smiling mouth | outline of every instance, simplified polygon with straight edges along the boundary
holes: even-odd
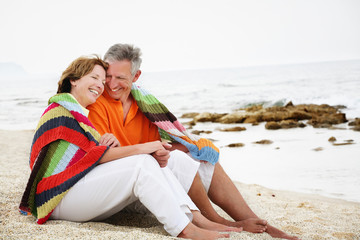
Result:
[[[99,95],[99,92],[93,89],[89,89],[89,91],[95,94],[96,96]]]
[[[123,88],[118,88],[114,89],[109,89],[113,92],[115,92],[121,90]]]

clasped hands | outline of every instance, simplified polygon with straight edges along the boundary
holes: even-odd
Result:
[[[145,151],[145,152],[150,154],[156,159],[158,163],[161,168],[166,167],[168,163],[168,159],[170,158],[170,153],[169,149],[173,146],[169,144],[169,143],[157,141],[153,141],[155,142],[150,142],[143,144],[142,143],[142,147]],[[109,133],[104,133],[106,134],[102,135],[99,141],[99,145],[104,146],[108,146],[111,148],[115,147],[119,147],[121,146],[119,141],[118,140],[113,134]]]

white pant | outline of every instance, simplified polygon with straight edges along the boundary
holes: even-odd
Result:
[[[195,176],[198,171],[206,192],[208,192],[211,182],[214,170],[214,166],[210,163],[205,162],[205,163],[192,158],[191,155],[178,150],[173,150],[175,151],[170,152],[170,156],[167,167],[171,170],[185,191],[188,192],[193,182]],[[124,210],[128,212],[133,212],[145,214],[149,213],[149,211],[139,200],[127,206]]]
[[[142,154],[124,158],[113,161],[97,166],[73,186],[54,210],[51,216],[52,219],[58,219],[83,222],[93,220],[93,221],[102,220],[118,212],[130,204],[138,200],[163,224],[166,231],[173,236],[177,236],[189,223],[192,219],[192,215],[190,210],[198,210],[168,167],[160,168],[156,160],[149,155]]]
[[[207,193],[209,190],[214,170],[215,166],[210,163],[206,162],[201,162],[191,157],[191,155],[178,150],[173,150],[175,151],[170,152],[170,157],[168,161],[168,166],[182,185],[186,192],[188,192],[194,179],[196,173],[198,172]]]

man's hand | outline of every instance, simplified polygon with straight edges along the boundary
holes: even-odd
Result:
[[[170,152],[169,150],[172,146],[170,144],[163,142],[162,144],[164,148],[165,149],[160,149],[151,154],[158,162],[161,168],[166,167],[168,163],[168,159],[170,158]]]
[[[99,143],[99,145],[104,146],[109,146],[111,148],[116,147],[120,147],[120,144],[116,137],[113,134],[109,133],[105,133],[105,134],[101,136]]]

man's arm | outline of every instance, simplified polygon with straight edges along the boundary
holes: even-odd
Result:
[[[183,145],[179,143],[175,142],[170,144],[173,146],[168,150],[172,151],[175,150],[179,150],[184,152],[186,153],[190,151]]]

